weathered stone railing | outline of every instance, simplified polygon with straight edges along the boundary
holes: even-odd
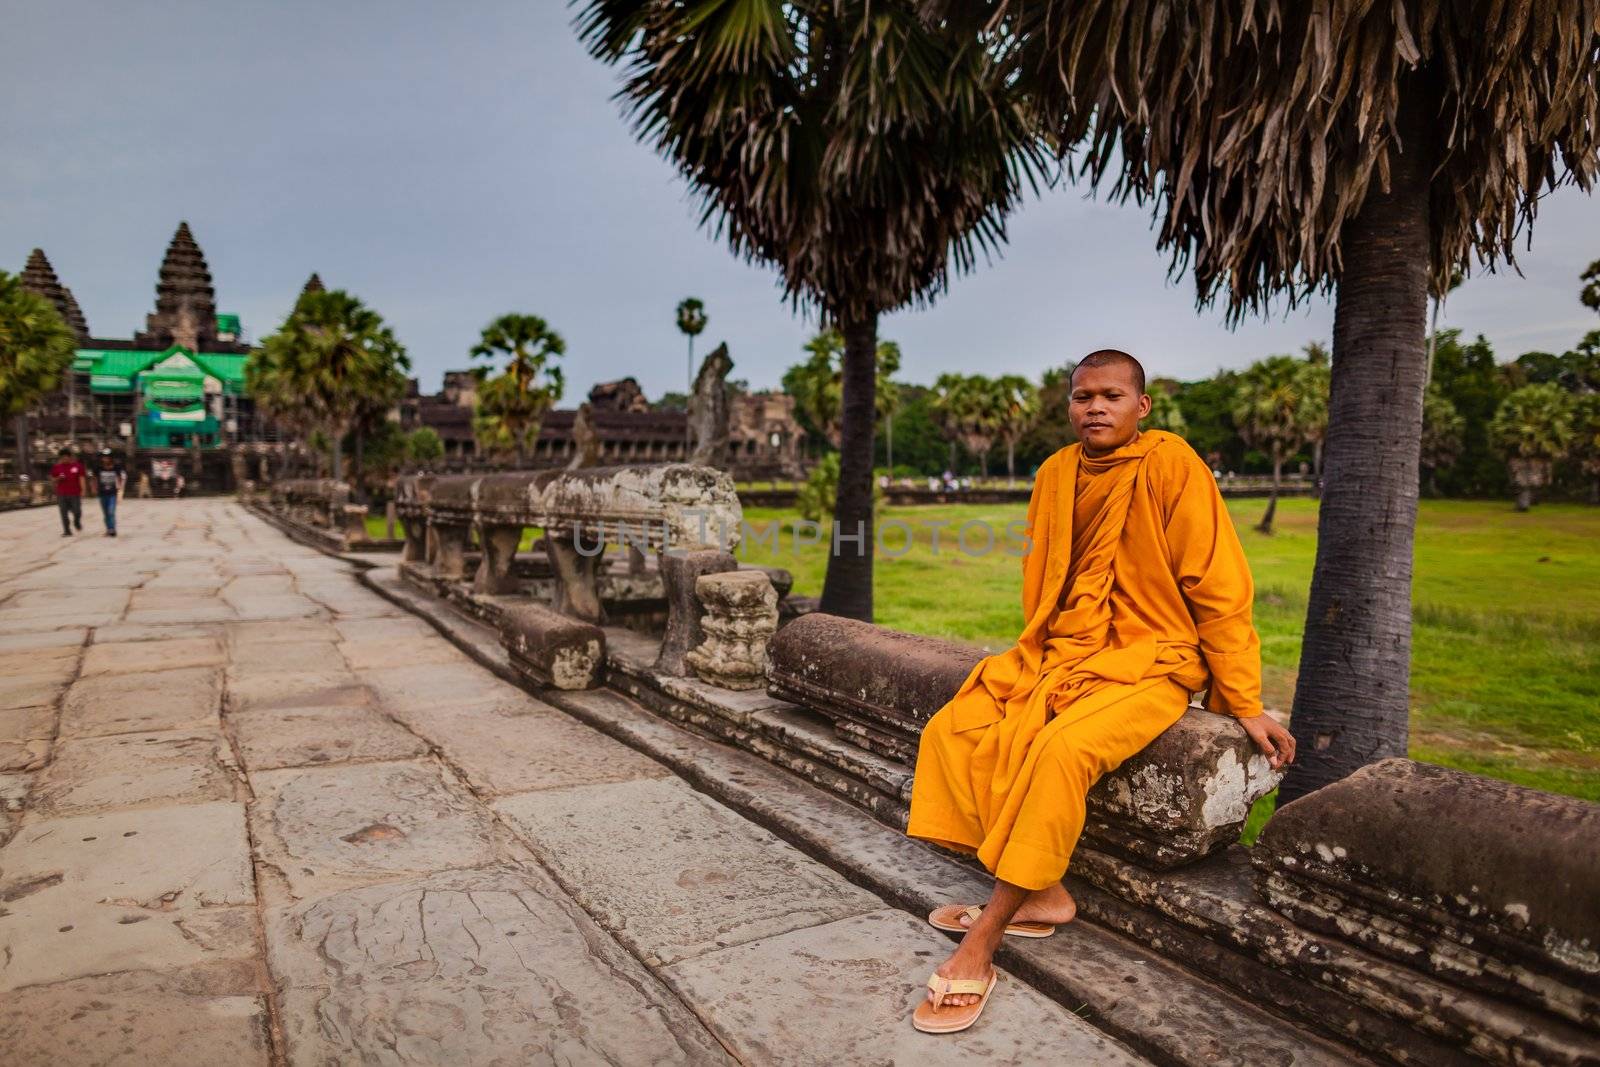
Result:
[[[607,620],[600,585],[606,545],[628,549],[630,573],[644,573],[647,553],[653,553],[667,609],[666,634],[657,668],[668,673],[685,674],[683,655],[699,641],[700,606],[694,595],[694,580],[702,574],[736,570],[742,513],[731,476],[715,469],[686,463],[454,476],[420,475],[399,479],[395,509],[406,530],[402,571],[446,589],[467,583],[468,546],[475,532],[481,555],[470,581],[469,593],[490,597],[514,594],[522,587],[513,565],[525,528],[540,527],[553,581],[550,607],[559,615],[597,625]],[[544,647],[546,637],[528,632],[519,639],[524,647]],[[545,616],[528,612],[518,616],[525,629]]]
[[[1280,808],[1251,852],[1261,896],[1296,924],[1352,940],[1363,947],[1455,982],[1526,1003],[1600,1032],[1600,805],[1406,759],[1390,758]]]
[[[366,526],[367,506],[352,503],[348,484],[331,479],[291,479],[274,483],[270,490],[269,499],[272,510],[278,517],[305,532],[318,531],[342,548],[369,540]]]
[[[1234,719],[1193,708],[1143,751],[1103,778],[1090,794],[1085,836],[1098,847],[1130,857],[1154,869],[1165,869],[1198,859],[1237,840],[1252,803],[1276,787],[1279,777]],[[770,649],[768,693],[802,704],[830,719],[840,736],[885,756],[912,764],[923,724],[951,698],[985,653],[967,646],[903,633],[830,615],[809,614],[779,631]]]

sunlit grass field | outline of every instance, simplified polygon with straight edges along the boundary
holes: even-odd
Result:
[[[1508,502],[1426,500],[1421,503],[1415,558],[1412,690],[1412,756],[1540,788],[1600,801],[1600,509],[1576,504],[1543,504],[1519,515]],[[997,651],[1012,644],[1021,625],[1019,560],[1000,545],[988,555],[962,553],[953,541],[963,523],[981,522],[1002,531],[1026,512],[1020,505],[883,508],[880,521],[900,519],[916,533],[913,549],[896,558],[879,552],[875,580],[876,622],[889,627],[959,640]],[[1251,563],[1257,588],[1256,625],[1262,639],[1265,700],[1270,708],[1290,709],[1315,548],[1316,501],[1297,498],[1281,501],[1274,535],[1255,532],[1265,501],[1239,498],[1228,503]],[[757,531],[776,521],[785,525],[775,554],[764,545],[741,548],[742,558],[791,569],[797,594],[819,594],[826,566],[825,546],[793,547],[790,512],[750,508],[745,517]],[[933,527],[940,522],[940,552],[932,551]],[[897,530],[888,547],[898,553],[902,536]]]

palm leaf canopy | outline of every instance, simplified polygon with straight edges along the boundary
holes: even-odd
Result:
[[[847,320],[934,298],[947,287],[951,270],[963,272],[1005,240],[1003,221],[1048,163],[1033,119],[991,43],[980,35],[962,41],[922,22],[914,0],[799,0],[586,0],[578,20],[579,32],[593,55],[625,67],[622,98],[639,137],[671,159],[706,205],[702,220],[746,258],[778,266],[789,298]]]
[[[1081,148],[1070,169],[1117,198],[1155,203],[1161,247],[1171,252],[1173,273],[1192,267],[1201,305],[1223,293],[1232,319],[1284,293],[1291,306],[1310,292],[1329,289],[1339,274],[1341,229],[1373,189],[1386,189],[1401,96],[1418,93],[1433,127],[1430,227],[1434,292],[1445,292],[1451,270],[1513,261],[1513,243],[1534,216],[1541,192],[1569,180],[1588,190],[1600,168],[1600,0],[1223,0],[1193,4],[1151,0],[995,0],[987,5],[924,0],[927,15],[946,18],[959,37],[1003,40],[1065,151]]]

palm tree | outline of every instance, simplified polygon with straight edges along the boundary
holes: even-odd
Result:
[[[837,450],[842,444],[843,386],[845,349],[844,338],[836,329],[821,330],[802,347],[809,354],[806,360],[789,368],[781,379],[784,391],[795,398],[797,414]],[[898,402],[890,379],[900,368],[901,352],[897,342],[882,339],[876,346],[875,362],[877,379],[874,390],[877,418],[889,418]]]
[[[1330,366],[1324,361],[1309,360],[1301,364],[1300,371],[1303,385],[1301,415],[1302,430],[1312,451],[1312,469],[1314,478],[1320,488],[1323,454],[1329,423],[1329,399],[1332,375]],[[1306,346],[1308,350],[1321,347],[1314,344]]]
[[[1271,535],[1280,488],[1283,461],[1297,450],[1307,439],[1305,401],[1307,381],[1303,371],[1308,365],[1288,355],[1274,355],[1251,366],[1240,375],[1232,415],[1235,426],[1247,446],[1267,452],[1271,460],[1273,471],[1272,489],[1266,511],[1256,530]]]
[[[1144,421],[1146,427],[1165,430],[1183,436],[1187,429],[1187,423],[1175,396],[1161,388],[1152,388],[1149,392],[1152,403],[1151,411]]]
[[[1588,499],[1590,504],[1600,504],[1600,391],[1574,396],[1572,404],[1573,437],[1570,452],[1588,481]]]
[[[1532,221],[1542,192],[1569,179],[1588,189],[1600,168],[1600,38],[1597,0],[1543,4],[1426,0],[1396,4],[1221,2],[1177,5],[1161,0],[1002,0],[987,6],[925,0],[962,39],[1002,39],[1014,49],[1019,85],[1047,118],[1055,141],[1092,185],[1154,207],[1159,245],[1171,252],[1175,269],[1192,269],[1202,306],[1222,296],[1234,321],[1282,296],[1292,305],[1319,291],[1337,294],[1324,489],[1292,721],[1300,752],[1279,795],[1281,804],[1380,758],[1406,754],[1408,735],[1412,572],[1429,296],[1472,261],[1512,260],[1512,243]]]
[[[1015,453],[1017,444],[1032,427],[1039,415],[1040,403],[1038,390],[1026,378],[1016,375],[1004,375],[994,381],[993,387],[999,415],[997,430],[999,438],[1006,448],[1008,486],[1015,486]]]
[[[874,544],[871,501],[878,317],[910,303],[926,304],[1005,239],[1003,222],[1047,163],[1029,107],[990,40],[958,41],[921,19],[916,0],[800,0],[729,4],[715,0],[584,0],[579,32],[595,56],[626,66],[625,98],[638,135],[671,159],[705,203],[704,219],[744,257],[777,268],[792,303],[816,308],[845,338],[841,410],[841,471],[834,519],[842,535],[862,534],[861,547]],[[872,619],[872,552],[830,551],[820,610],[863,620]]]
[[[1464,274],[1459,270],[1455,270],[1443,284],[1442,292],[1438,287],[1436,281],[1430,283],[1432,306],[1428,331],[1427,360],[1427,367],[1424,377],[1424,385],[1432,381],[1432,371],[1438,338],[1438,319],[1444,303],[1449,294],[1464,283]]]
[[[955,466],[955,448],[958,443],[970,453],[980,458],[980,474],[987,478],[987,457],[995,442],[1001,437],[1003,424],[1008,412],[1008,398],[997,387],[996,381],[981,375],[965,375],[946,373],[937,378],[933,388],[933,407],[942,431],[951,445],[951,468]]]
[[[1580,301],[1587,307],[1600,313],[1600,260],[1596,260],[1590,264],[1579,277],[1584,284],[1580,292]]]
[[[471,349],[471,357],[489,360],[507,359],[502,375],[482,381],[478,393],[476,415],[487,430],[485,437],[513,451],[519,468],[523,465],[528,444],[537,437],[544,415],[561,398],[565,385],[561,367],[552,362],[565,353],[565,342],[541,317],[511,312],[498,318],[483,329],[479,343]],[[487,368],[480,368],[480,379],[487,378]]]
[[[694,373],[693,350],[695,337],[705,329],[708,321],[703,302],[697,298],[689,297],[679,303],[676,310],[677,327],[688,338],[687,385],[687,395],[692,395],[694,391]],[[689,428],[686,420],[685,430],[687,445]]]
[[[403,347],[377,313],[343,290],[304,291],[279,330],[263,341],[261,352],[247,364],[247,383],[253,395],[279,418],[292,425],[320,427],[329,441],[333,479],[343,480],[342,440],[374,411],[386,411],[404,395],[410,363]]]
[[[26,413],[39,399],[57,387],[61,377],[71,366],[77,348],[77,335],[49,300],[23,288],[19,277],[0,270],[0,418],[15,419],[19,475],[27,475],[31,466]]]
[[[1423,427],[1420,455],[1420,466],[1428,472],[1429,496],[1438,496],[1437,471],[1453,464],[1460,455],[1464,437],[1465,420],[1456,407],[1435,384],[1431,382],[1425,394]]]
[[[1498,407],[1489,427],[1491,440],[1506,457],[1512,481],[1517,490],[1516,511],[1527,511],[1533,502],[1533,491],[1549,483],[1552,466],[1565,456],[1573,441],[1572,397],[1551,382],[1522,386],[1508,394]]]

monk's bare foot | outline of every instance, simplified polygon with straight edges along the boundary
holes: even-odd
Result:
[[[954,980],[970,979],[987,981],[993,971],[992,958],[999,939],[981,928],[976,931],[969,931],[950,958],[936,968],[936,974]],[[955,994],[944,997],[942,1004],[952,1006],[975,1003],[981,998],[975,994]],[[933,1001],[933,993],[929,989],[927,999]]]
[[[1058,925],[1072,921],[1076,913],[1075,901],[1062,884],[1056,883],[1051,886],[1031,892],[1012,918],[1011,922],[1037,922]],[[973,921],[966,914],[960,914],[957,919],[960,924],[970,929]]]

